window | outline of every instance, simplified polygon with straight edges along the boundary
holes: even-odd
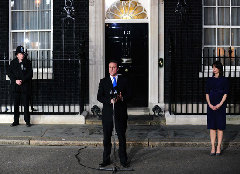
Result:
[[[15,57],[15,50],[18,45],[22,45],[27,51],[29,56],[32,60],[33,70],[48,71],[52,66],[52,62],[50,61],[52,57],[52,0],[11,0],[10,3],[10,48],[10,57]]]
[[[118,19],[125,20],[144,19],[148,19],[147,15],[147,11],[146,10],[142,5],[142,4],[136,1],[116,1],[107,9],[106,14],[106,19]]]
[[[232,50],[231,56],[232,58],[225,61],[224,60],[225,66],[234,65],[233,70],[235,66],[240,66],[240,60],[239,62],[240,52],[240,0],[203,0],[203,45],[204,55],[208,55],[214,59],[210,59],[210,65],[214,61],[216,57],[224,57],[224,53],[228,58],[230,53],[229,50]],[[206,66],[207,61],[204,61],[204,65]],[[224,58],[220,58],[221,61]]]

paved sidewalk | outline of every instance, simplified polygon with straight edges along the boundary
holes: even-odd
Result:
[[[21,125],[14,127],[10,127],[10,124],[0,124],[0,145],[28,145],[49,146],[53,145],[60,146],[78,146],[83,145],[102,146],[103,133],[102,132],[102,125],[34,125],[31,127],[26,127],[25,125]],[[206,129],[206,126],[197,126],[189,125],[175,126],[153,125],[129,125],[127,132],[127,144],[131,146],[144,146],[148,147],[159,146],[210,146],[209,134],[209,130]],[[240,147],[240,125],[227,125],[227,129],[224,133],[224,146],[236,146]]]

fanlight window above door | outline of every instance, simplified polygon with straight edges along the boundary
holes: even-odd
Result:
[[[109,9],[107,10],[106,15],[106,19],[142,19],[148,19],[147,14],[147,12],[145,8],[139,2],[133,1],[129,0],[131,1],[117,1],[111,5]]]

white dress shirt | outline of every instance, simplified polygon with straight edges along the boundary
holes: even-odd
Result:
[[[113,80],[113,76],[110,75],[110,77],[113,85],[114,78]],[[118,74],[116,77],[115,75],[116,83],[118,79]]]

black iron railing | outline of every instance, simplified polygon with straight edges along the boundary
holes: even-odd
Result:
[[[34,59],[31,54],[29,57],[30,61],[31,59],[33,70],[32,88],[30,92],[31,96],[30,102],[32,114],[39,114],[43,113],[52,114],[78,114],[82,112],[84,108],[84,89],[82,89],[83,82],[82,71],[82,66],[80,59],[76,59],[75,56],[72,56],[67,59],[59,57],[52,58],[48,55],[39,59]],[[0,59],[0,114],[13,114],[13,101],[10,89],[11,82],[7,74],[10,60],[6,57]]]
[[[212,67],[213,62],[218,60],[222,62],[224,73],[223,71],[224,76],[228,78],[230,86],[229,93],[227,99],[227,114],[235,115],[240,114],[240,58],[236,49],[233,52],[233,47],[228,49],[219,49],[216,51],[203,50],[203,55],[202,59],[198,61],[197,58],[192,57],[187,57],[183,61],[184,57],[178,56],[172,56],[171,69],[171,85],[169,105],[169,110],[171,114],[206,114],[207,110],[207,106],[205,96],[205,85],[207,78],[213,76]]]

